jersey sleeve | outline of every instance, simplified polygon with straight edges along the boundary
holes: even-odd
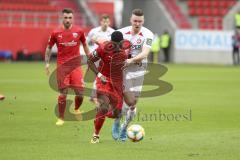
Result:
[[[86,43],[86,39],[85,34],[82,30],[81,32],[80,36],[81,34],[80,40],[83,45],[87,44]]]
[[[148,47],[146,48],[151,48],[154,36],[152,32],[151,31],[147,31],[145,35],[145,40],[143,44],[143,46]]]
[[[86,41],[87,39],[87,43],[91,43],[91,40],[94,34],[93,28],[92,31],[91,29],[87,36]]]
[[[93,51],[91,55],[90,55],[92,60],[95,62],[100,59],[102,58],[103,51],[101,46],[98,47],[98,48]]]
[[[57,41],[56,38],[56,34],[53,32],[52,33],[50,36],[48,43],[48,44],[51,48]]]

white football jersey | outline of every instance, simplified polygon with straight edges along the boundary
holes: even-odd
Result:
[[[135,57],[137,55],[142,52],[143,45],[145,47],[151,48],[152,43],[154,36],[154,34],[148,29],[144,27],[141,27],[141,29],[139,33],[135,35],[133,35],[131,34],[132,30],[132,26],[128,26],[118,30],[123,33],[125,39],[130,41],[132,46],[131,47],[130,53],[131,57]],[[128,74],[126,76],[127,79],[130,78],[144,75],[147,65],[147,58],[146,58],[142,60],[142,64],[144,65],[129,65],[131,66],[127,67],[126,72],[128,72]]]
[[[108,40],[110,40],[111,36],[111,34],[116,30],[112,29],[114,28],[108,27],[106,31],[102,31],[101,28],[101,26],[91,29],[87,36],[87,41],[89,44],[90,50],[91,52],[95,50],[98,46],[97,44],[93,43],[91,43],[91,40],[93,36],[98,37]]]

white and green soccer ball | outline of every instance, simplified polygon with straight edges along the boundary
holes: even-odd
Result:
[[[136,124],[134,124],[130,126],[127,130],[127,135],[129,139],[133,142],[138,142],[142,140],[144,138],[145,134],[144,128],[140,125]]]

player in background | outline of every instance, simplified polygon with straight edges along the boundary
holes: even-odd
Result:
[[[72,10],[67,8],[62,10],[62,25],[58,28],[53,31],[51,35],[46,49],[45,56],[45,60],[46,64],[45,69],[48,76],[50,72],[49,67],[49,63],[51,55],[51,50],[54,44],[56,44],[58,49],[57,58],[57,80],[59,92],[58,101],[58,105],[59,117],[56,123],[59,126],[64,124],[64,114],[66,106],[66,101],[68,90],[68,88],[72,88],[75,93],[75,110],[74,110],[76,114],[80,113],[79,109],[83,101],[83,96],[82,94],[84,85],[83,80],[82,70],[80,66],[81,61],[80,56],[80,52],[79,48],[81,43],[86,54],[90,54],[89,50],[84,33],[81,28],[74,25],[73,24],[74,15]],[[71,64],[67,63],[71,60],[74,60],[74,63]]]
[[[122,33],[118,31],[114,31],[111,36],[111,41],[107,41],[100,45],[93,53],[88,59],[88,64],[90,68],[96,75],[97,98],[100,105],[96,105],[97,113],[94,122],[95,130],[92,138],[90,143],[99,143],[99,137],[100,131],[107,115],[110,118],[120,118],[121,111],[123,99],[123,67],[128,56],[128,54],[124,51],[130,48],[130,41],[124,41]],[[102,64],[97,68],[94,62],[100,59]]]
[[[147,58],[151,48],[152,41],[154,36],[152,32],[148,28],[143,27],[144,21],[144,12],[140,9],[134,9],[130,19],[131,25],[118,30],[123,33],[125,39],[130,41],[132,46],[131,47],[129,55],[129,59],[126,60],[124,74],[124,101],[122,109],[122,114],[126,116],[123,123],[120,128],[120,118],[115,119],[112,129],[112,135],[115,140],[121,139],[119,140],[126,141],[127,137],[126,131],[129,124],[133,119],[136,114],[136,104],[141,92],[144,79],[144,75],[146,70],[147,64]]]
[[[97,27],[90,30],[87,37],[87,41],[89,45],[90,51],[91,52],[92,52],[98,47],[99,39],[102,39],[109,40],[111,35],[114,31],[114,29],[110,27],[110,19],[109,15],[103,14],[100,19],[100,26]],[[93,86],[93,88],[90,100],[96,105],[98,105],[98,103],[96,95],[96,81],[94,81]],[[99,65],[99,61],[95,62],[96,67],[97,66]],[[98,38],[98,42],[97,40]]]

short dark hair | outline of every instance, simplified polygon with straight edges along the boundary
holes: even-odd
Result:
[[[119,43],[120,42],[123,40],[123,34],[119,31],[114,31],[111,35],[111,41]]]
[[[143,16],[144,14],[142,10],[143,9],[134,9],[132,12],[133,15],[139,16]]]
[[[101,16],[101,20],[105,19],[109,19],[110,18],[109,15],[105,14],[102,14]]]
[[[73,10],[70,8],[65,8],[62,10],[62,14],[65,13],[70,14],[68,13],[73,13]]]

